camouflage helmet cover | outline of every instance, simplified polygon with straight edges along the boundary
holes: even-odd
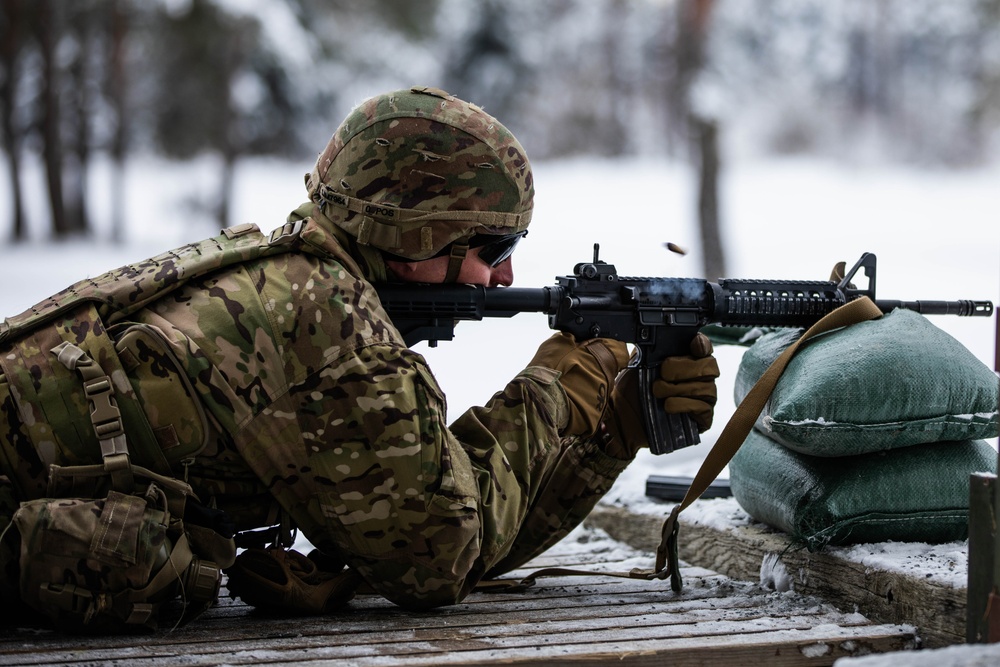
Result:
[[[362,243],[411,260],[429,259],[454,242],[480,234],[495,235],[525,231],[530,221],[534,190],[530,165],[520,143],[500,122],[476,106],[435,88],[416,87],[375,96],[355,108],[338,128],[305,181],[311,200],[319,206],[324,216]]]

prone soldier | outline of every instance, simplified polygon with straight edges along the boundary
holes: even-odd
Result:
[[[325,613],[343,607],[362,584],[405,608],[427,608],[459,602],[483,579],[512,570],[554,544],[582,521],[646,442],[625,344],[600,338],[580,342],[558,333],[542,343],[530,364],[483,406],[471,408],[448,425],[444,395],[423,358],[407,346],[382,307],[373,284],[385,282],[462,283],[507,287],[513,280],[511,255],[530,224],[535,187],[525,150],[502,124],[479,108],[438,89],[418,87],[375,96],[351,111],[304,180],[310,198],[268,237],[246,224],[221,235],[79,283],[0,326],[0,593],[5,603],[18,601],[65,627],[155,626],[162,603],[181,594],[191,618],[214,601],[223,569],[231,592],[252,605],[292,613]],[[709,344],[700,334],[690,355],[666,359],[659,389],[665,411],[693,413],[701,431],[711,426],[718,369]],[[307,557],[288,548],[294,526],[317,548]]]

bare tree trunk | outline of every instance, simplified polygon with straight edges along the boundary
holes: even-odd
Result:
[[[242,40],[239,27],[230,38],[228,51],[224,66],[225,72],[226,93],[224,97],[223,144],[221,148],[223,163],[220,183],[219,204],[217,211],[218,222],[224,228],[230,227],[231,208],[230,203],[234,194],[235,166],[242,145],[239,123],[239,118],[231,92],[231,83],[243,59]]]
[[[718,174],[719,170],[718,131],[716,123],[711,119],[699,116],[692,103],[691,90],[704,61],[704,46],[713,0],[682,0],[678,5],[679,16],[676,49],[676,69],[672,103],[676,117],[683,120],[689,145],[698,168],[699,191],[698,196],[699,226],[702,245],[703,265],[706,279],[714,279],[725,276],[725,259],[720,230],[720,215],[718,199]]]
[[[125,164],[128,142],[127,108],[126,104],[127,86],[125,58],[125,42],[128,29],[128,18],[127,11],[119,0],[112,0],[110,7],[110,50],[108,68],[108,96],[115,115],[115,127],[111,142],[110,151],[113,164],[113,173],[111,199],[111,223],[110,238],[115,243],[122,243],[125,239],[124,195],[125,189]]]
[[[19,67],[18,58],[21,48],[20,36],[25,28],[25,19],[20,0],[3,0],[0,4],[0,65],[3,71],[3,76],[0,80],[0,143],[6,155],[10,191],[12,195],[11,205],[12,237],[14,241],[25,240],[27,233],[23,197],[21,186],[20,141],[14,118],[19,77]]]
[[[705,277],[710,280],[727,277],[725,261],[720,229],[720,211],[718,189],[719,159],[718,144],[718,130],[715,122],[701,118],[693,118],[691,123],[698,144],[700,157],[698,207]]]
[[[64,95],[70,102],[67,108],[73,130],[69,158],[63,165],[67,224],[72,234],[87,234],[89,230],[87,199],[87,178],[89,165],[91,141],[90,125],[91,97],[89,61],[92,38],[92,12],[86,8],[81,12],[73,14],[71,29],[78,43],[77,54],[69,69],[72,80],[71,94]]]
[[[55,237],[63,237],[70,231],[65,212],[62,178],[63,159],[60,126],[58,79],[55,62],[58,37],[58,13],[52,10],[51,0],[36,0],[37,26],[42,64],[41,125],[46,179],[49,195],[52,231]]]

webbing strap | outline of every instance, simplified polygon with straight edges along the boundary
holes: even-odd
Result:
[[[527,226],[531,218],[531,210],[518,213],[495,211],[465,210],[451,210],[431,211],[398,207],[384,203],[376,203],[344,194],[321,182],[316,171],[307,176],[307,187],[313,200],[319,199],[326,203],[375,219],[380,219],[392,224],[405,223],[425,224],[429,222],[452,221],[473,221],[492,227],[508,227],[519,229]]]
[[[76,370],[82,378],[85,394],[90,406],[90,419],[99,442],[105,470],[111,476],[113,488],[127,494],[134,490],[134,481],[130,464],[128,446],[120,411],[114,398],[114,389],[110,378],[104,371],[85,351],[69,342],[65,341],[51,350],[58,360],[70,370]]]
[[[672,591],[680,592],[682,585],[679,569],[678,545],[679,513],[699,497],[729,462],[745,440],[788,364],[803,343],[818,335],[883,316],[881,310],[867,297],[861,297],[834,310],[818,321],[772,363],[739,405],[695,476],[682,502],[674,507],[662,525],[660,543],[656,550],[655,566],[653,570],[634,569],[627,572],[599,572],[557,568],[547,568],[536,571],[519,580],[497,580],[481,583],[477,590],[488,592],[519,590],[533,585],[538,577],[548,576],[585,575],[649,580],[670,578]]]
[[[694,478],[682,502],[674,507],[665,521],[661,531],[661,542],[656,555],[656,572],[671,576],[671,589],[678,593],[682,586],[678,564],[678,514],[700,497],[736,453],[750,432],[789,362],[803,344],[815,336],[865,321],[880,318],[883,312],[867,297],[863,297],[846,304],[829,313],[813,325],[777,358],[759,379],[737,408]]]
[[[132,603],[143,602],[153,597],[175,582],[182,579],[182,575],[191,563],[194,557],[189,545],[186,533],[182,533],[174,544],[167,560],[146,586],[140,589],[129,589],[119,594],[121,598]]]
[[[469,248],[467,239],[463,242],[456,242],[452,244],[449,256],[449,262],[444,282],[447,283],[456,283]]]

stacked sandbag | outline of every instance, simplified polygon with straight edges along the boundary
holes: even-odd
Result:
[[[984,439],[998,436],[998,377],[963,345],[920,315],[899,309],[883,317],[824,335],[807,342],[790,362],[750,434],[730,464],[730,482],[735,499],[754,518],[785,531],[813,551],[825,545],[888,541],[942,542],[966,538],[968,527],[968,485],[971,472],[996,472],[997,453]],[[739,404],[771,363],[803,333],[799,329],[764,334],[745,354],[736,378],[735,399]]]

